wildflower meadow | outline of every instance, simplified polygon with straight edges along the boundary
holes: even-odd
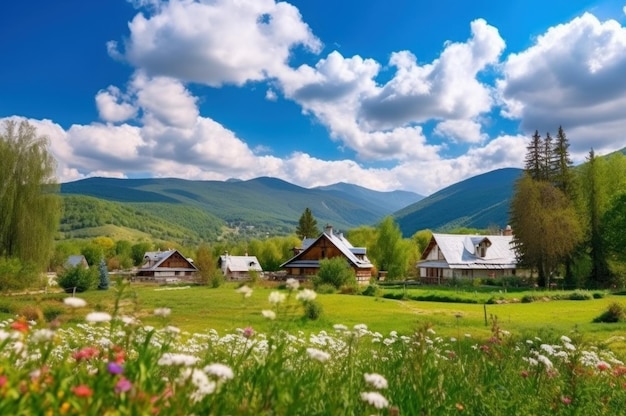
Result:
[[[365,323],[349,326],[338,322],[327,329],[307,334],[298,330],[286,330],[285,317],[307,310],[307,304],[315,301],[316,293],[292,283],[283,290],[272,291],[258,313],[271,323],[269,331],[260,332],[249,326],[225,333],[210,329],[192,334],[170,324],[172,309],[160,306],[151,314],[161,325],[147,326],[117,303],[111,313],[92,309],[85,300],[68,295],[63,304],[75,318],[71,323],[29,321],[20,316],[0,323],[0,415],[285,415],[534,415],[563,414],[608,415],[622,414],[626,404],[626,367],[611,350],[584,342],[574,334],[563,334],[552,339],[514,336],[501,327],[497,319],[492,318],[490,338],[464,333],[456,337],[438,336],[437,328],[426,324],[409,333],[371,331]],[[250,297],[253,288],[237,289],[242,298]],[[124,299],[127,284],[117,286],[119,300]]]

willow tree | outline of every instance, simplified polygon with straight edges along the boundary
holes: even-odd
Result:
[[[582,230],[578,216],[571,201],[563,192],[548,181],[534,180],[528,173],[516,182],[515,192],[512,199],[510,216],[514,234],[513,244],[519,261],[523,266],[536,270],[538,274],[538,284],[543,287],[549,286],[551,273],[555,271],[557,265],[568,255],[572,252],[582,238]]]
[[[55,160],[49,151],[47,138],[38,135],[35,127],[25,121],[19,123],[9,119],[0,130],[0,152],[2,159],[0,166],[0,237],[0,256],[7,258],[17,258],[23,262],[35,265],[39,268],[44,268],[47,264],[52,252],[54,234],[58,230],[60,215],[60,200],[57,194],[59,189],[55,177]]]

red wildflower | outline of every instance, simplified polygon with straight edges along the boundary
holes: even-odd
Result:
[[[529,374],[527,370],[522,370],[520,374],[522,376],[520,377],[526,378],[530,375]]]
[[[485,352],[489,352],[490,349],[488,345],[481,345],[480,348],[481,351]]]
[[[20,317],[19,319],[11,323],[10,328],[17,331],[24,333],[27,333],[30,327],[27,321],[24,317]]]
[[[253,328],[248,326],[243,331],[243,336],[248,339],[253,337],[255,332]]]
[[[8,377],[5,375],[0,375],[0,388],[6,385],[7,381],[8,381]]]
[[[93,395],[93,391],[89,386],[82,384],[72,388],[72,392],[78,397],[90,397]]]
[[[566,396],[562,396],[561,399],[562,403],[566,405],[567,405],[571,404],[572,400],[570,397]]]
[[[610,369],[610,365],[605,362],[601,362],[597,364],[597,369],[600,371],[604,371]]]
[[[97,357],[99,353],[98,349],[94,347],[86,347],[72,354],[73,358],[79,361],[84,360],[88,360]]]

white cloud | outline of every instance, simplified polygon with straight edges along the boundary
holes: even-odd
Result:
[[[434,130],[434,134],[448,138],[455,142],[480,143],[487,139],[487,135],[481,132],[482,127],[480,123],[470,120],[446,120],[437,124]]]
[[[125,121],[135,116],[138,110],[133,105],[128,102],[128,98],[124,96],[118,88],[114,86],[109,86],[106,90],[102,90],[97,93],[95,99],[100,118],[108,122],[120,122]]]
[[[532,47],[517,54],[511,54],[503,65],[503,77],[498,83],[498,91],[503,104],[503,114],[515,119],[520,119],[522,129],[528,133],[537,129],[542,135],[549,131],[554,134],[560,125],[564,128],[571,144],[571,152],[578,160],[592,147],[601,154],[623,147],[626,124],[624,113],[626,106],[626,84],[623,79],[626,72],[626,29],[614,20],[602,22],[592,15],[587,13],[567,23],[550,28],[544,35],[540,36]]]
[[[131,64],[146,71],[150,75],[163,75],[185,81],[191,81],[219,87],[226,83],[241,85],[249,81],[263,80],[283,71],[293,47],[302,45],[315,52],[320,49],[321,43],[302,20],[299,11],[289,3],[270,0],[243,0],[239,1],[219,0],[208,2],[195,2],[180,0],[173,0],[152,9],[149,15],[138,13],[129,24],[130,36],[126,42],[124,51],[120,52],[115,43],[109,43],[108,48],[112,56],[124,55]]]

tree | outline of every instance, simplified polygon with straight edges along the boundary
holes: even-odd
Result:
[[[218,271],[217,262],[210,247],[206,244],[203,244],[197,249],[195,258],[194,263],[199,270],[200,283],[206,285],[210,283],[215,276]],[[219,272],[221,275],[221,270]]]
[[[553,174],[553,184],[572,199],[574,190],[572,169],[573,163],[569,154],[569,143],[565,133],[561,126],[559,126],[553,151],[554,155],[553,161],[554,167],[552,168]]]
[[[99,265],[98,271],[99,275],[99,283],[97,287],[100,290],[108,290],[109,288],[109,282],[110,284],[108,270],[106,262],[104,258],[101,258]]]
[[[386,216],[377,227],[377,237],[375,242],[369,251],[369,255],[379,271],[388,271],[388,279],[396,279],[405,277],[409,255],[408,250],[408,245],[403,243],[402,233],[398,225],[391,216]]]
[[[537,180],[541,179],[542,175],[542,154],[543,144],[542,139],[537,130],[536,130],[533,136],[531,141],[527,147],[527,152],[525,162],[525,170],[533,179]]]
[[[139,242],[135,244],[131,247],[132,258],[135,266],[139,266],[143,264],[145,253],[154,249],[152,243],[147,242],[143,242]]]
[[[313,216],[311,210],[307,207],[304,212],[300,217],[296,231],[297,236],[301,239],[307,238],[311,238],[315,237],[321,233],[317,227],[317,220]]]
[[[555,166],[555,160],[553,151],[554,151],[552,138],[549,132],[548,132],[543,142],[543,150],[541,158],[542,164],[542,173],[540,179],[552,181],[554,174],[553,170]]]
[[[626,230],[626,189],[613,197],[607,210],[603,215],[604,229],[604,240],[607,251],[617,260],[626,261],[626,233],[623,231]]]
[[[0,256],[17,258],[24,262],[31,262],[41,269],[45,268],[52,253],[54,235],[58,229],[60,217],[60,200],[57,194],[59,188],[54,175],[56,166],[55,160],[47,148],[47,139],[43,136],[38,136],[35,127],[24,121],[18,123],[10,120],[5,122],[4,130],[0,132],[0,153],[2,157],[0,168]]]
[[[588,161],[585,167],[584,185],[586,205],[589,224],[588,243],[592,265],[590,277],[590,285],[595,286],[606,287],[609,283],[611,279],[611,275],[608,263],[603,230],[602,217],[606,207],[608,195],[604,186],[603,176],[604,176],[603,162],[595,156],[595,151],[591,149],[588,157]]]
[[[571,201],[566,197],[564,193],[547,181],[536,181],[527,173],[516,182],[514,195],[512,199],[510,216],[512,227],[515,231],[513,242],[518,261],[522,265],[538,271],[538,284],[543,287],[549,286],[551,273],[555,271],[556,267],[576,246],[582,239],[582,229],[576,212]]]

